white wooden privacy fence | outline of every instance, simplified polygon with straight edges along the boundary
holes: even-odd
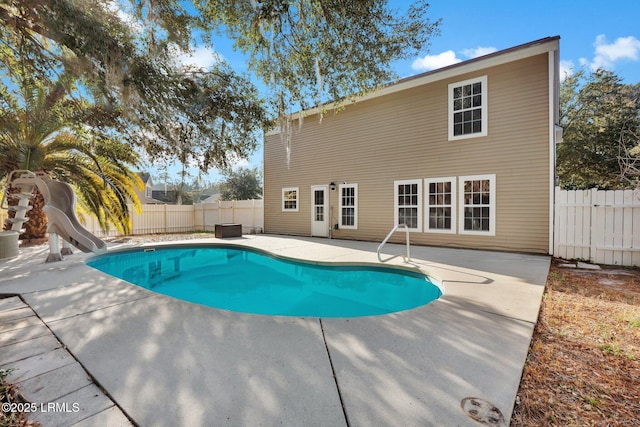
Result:
[[[562,190],[555,188],[555,203],[554,255],[566,259],[582,259],[597,263],[628,266],[640,266],[640,193],[629,190],[608,191],[588,190]],[[243,201],[216,202],[182,206],[170,205],[143,205],[143,213],[133,213],[133,234],[169,233],[199,231],[214,231],[216,223],[241,223],[245,234],[262,232],[264,227],[263,200],[247,200]],[[115,229],[105,234],[100,230],[94,218],[86,217],[85,227],[99,237],[116,236]],[[4,223],[7,211],[1,210],[0,215],[0,222]]]
[[[628,266],[640,266],[640,193],[633,190],[601,191],[595,189],[587,190],[563,190],[555,188],[555,230],[554,255],[566,259],[584,259],[595,263]]]
[[[215,231],[215,224],[228,223],[237,223],[242,224],[243,233],[248,234],[262,232],[264,226],[263,217],[263,200],[245,200],[243,201],[223,201],[190,205],[143,205],[142,213],[135,213],[132,205],[129,206],[133,221],[132,234],[176,233],[198,231]],[[118,232],[111,230],[108,234],[102,231],[93,217],[86,216],[84,226],[89,231],[99,237],[116,236]]]
[[[262,232],[264,227],[264,206],[262,198],[255,200],[229,201],[222,201],[210,203],[204,203],[193,205],[194,209],[194,226],[196,230],[209,231],[215,231],[215,224],[228,223],[238,223],[243,225],[243,233],[252,234]]]

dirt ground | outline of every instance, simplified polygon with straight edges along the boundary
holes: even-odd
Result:
[[[550,271],[541,309],[521,381],[511,422],[511,426],[640,426],[640,269],[622,268],[603,266],[601,270],[562,267],[565,261],[554,259]]]

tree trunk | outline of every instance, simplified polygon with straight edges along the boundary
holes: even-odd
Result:
[[[25,224],[26,230],[22,237],[27,240],[44,238],[46,236],[48,221],[43,209],[45,204],[44,198],[40,192],[36,190],[36,197],[32,199],[30,204],[34,207],[27,213],[30,219]]]
[[[36,190],[36,197],[30,200],[31,210],[27,211],[25,216],[29,219],[22,226],[26,231],[20,235],[20,239],[29,240],[45,238],[48,224],[47,218],[44,212],[43,208],[45,204],[42,194]],[[7,200],[8,206],[15,206],[18,204],[18,200],[7,196]],[[8,194],[16,194],[21,191],[17,188],[12,187],[8,189]],[[5,223],[3,229],[5,231],[11,229],[12,225],[8,223]],[[8,218],[14,218],[16,212],[12,211],[8,211]]]

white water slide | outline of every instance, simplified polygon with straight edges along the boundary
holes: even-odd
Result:
[[[45,203],[44,210],[48,220],[48,234],[57,234],[83,252],[103,253],[107,251],[106,243],[85,229],[80,223],[75,213],[76,203],[76,197],[70,185],[66,183],[52,180],[48,175],[31,173],[12,180],[12,186],[21,187],[23,192],[30,187],[36,186],[43,195]]]

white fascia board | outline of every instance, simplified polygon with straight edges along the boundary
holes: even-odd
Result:
[[[434,82],[455,77],[464,74],[478,71],[488,68],[527,58],[533,56],[555,51],[559,49],[559,36],[543,39],[497,52],[425,73],[402,79],[396,83],[390,84],[362,97],[340,103],[333,103],[322,106],[325,111],[334,109],[338,106],[345,106],[417,87]],[[313,116],[322,112],[318,106],[303,112],[305,117]],[[267,133],[267,135],[279,134],[279,130],[275,129]],[[293,121],[300,112],[295,112],[289,116]]]

